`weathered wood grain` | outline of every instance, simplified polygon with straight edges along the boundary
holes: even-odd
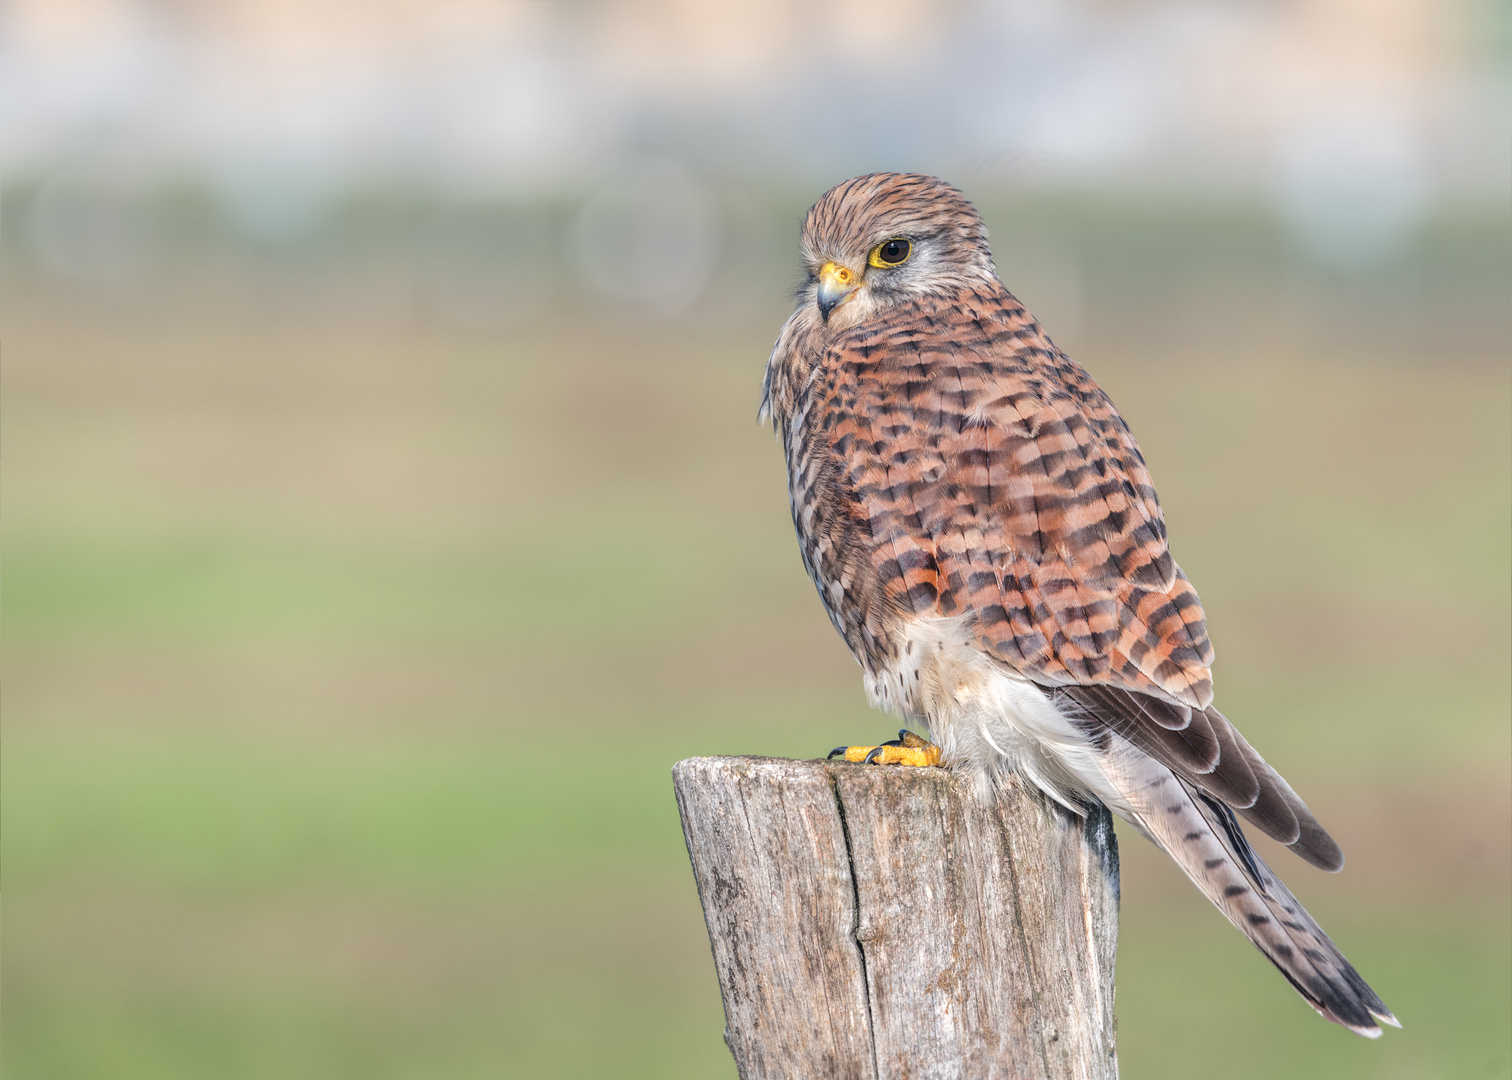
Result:
[[[726,1011],[726,1038],[744,1080],[808,1077],[1041,1080],[1103,1080],[1117,1075],[1112,1004],[1118,896],[1117,842],[1106,810],[1078,819],[1010,777],[990,801],[947,770],[749,758],[701,758],[680,762],[672,771],[684,830],[706,918]]]

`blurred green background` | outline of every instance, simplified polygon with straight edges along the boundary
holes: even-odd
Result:
[[[712,961],[671,793],[670,764],[703,753],[809,756],[886,731],[802,572],[790,526],[780,451],[754,418],[761,367],[786,310],[802,210],[831,182],[875,166],[920,165],[947,174],[983,207],[1004,280],[1108,390],[1138,435],[1162,493],[1177,557],[1202,592],[1216,644],[1219,704],[1308,800],[1350,855],[1342,875],[1325,875],[1267,844],[1263,851],[1405,1024],[1373,1045],[1320,1020],[1151,846],[1126,830],[1117,1005],[1124,1077],[1492,1077],[1512,1075],[1512,628],[1512,388],[1508,365],[1512,224],[1503,189],[1488,199],[1441,175],[1433,196],[1318,232],[1314,205],[1240,183],[1135,183],[1103,158],[1038,177],[930,150],[884,156],[862,140],[816,168],[790,148],[761,176],[719,158],[720,135],[691,123],[639,138],[685,164],[603,168],[595,182],[464,190],[359,164],[344,183],[287,184],[300,170],[260,165],[250,189],[213,170],[111,171],[99,132],[9,160],[0,266],[6,316],[4,395],[4,1070],[9,1077],[733,1077]],[[704,230],[657,250],[663,186]],[[1067,56],[1100,56],[1097,35],[1056,39]],[[32,44],[11,19],[4,51]]]

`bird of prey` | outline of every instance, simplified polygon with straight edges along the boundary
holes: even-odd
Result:
[[[939,762],[985,779],[1014,770],[1074,813],[1099,800],[1166,851],[1221,912],[1263,952],[1319,1014],[1364,1036],[1377,1037],[1393,1015],[1245,839],[1238,817],[1324,870],[1340,870],[1344,854],[1294,791],[1213,705],[1212,652],[1198,595],[1171,555],[1156,490],[1134,437],[1098,383],[1057,347],[997,277],[982,218],[957,188],[925,174],[874,173],[841,183],[819,198],[804,220],[800,245],[807,275],[766,367],[761,403],[784,447],[792,512],[804,564],[834,625],[859,661],[870,702],[928,730],[928,742],[907,731],[890,744],[839,748],[852,761],[926,766]]]

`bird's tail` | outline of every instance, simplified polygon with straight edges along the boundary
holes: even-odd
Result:
[[[1248,843],[1232,810],[1125,742],[1103,757],[1103,775],[1124,802],[1117,810],[1169,854],[1218,909],[1267,956],[1295,988],[1321,1015],[1363,1036],[1376,1039],[1382,1032],[1377,1022],[1399,1027],[1397,1020],[1319,926]]]

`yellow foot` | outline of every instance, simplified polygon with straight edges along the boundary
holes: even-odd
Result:
[[[876,746],[843,746],[835,748],[828,756],[832,758],[843,755],[844,760],[858,763],[899,764],[918,767],[936,766],[941,756],[941,749],[907,729],[899,731],[899,738]]]

